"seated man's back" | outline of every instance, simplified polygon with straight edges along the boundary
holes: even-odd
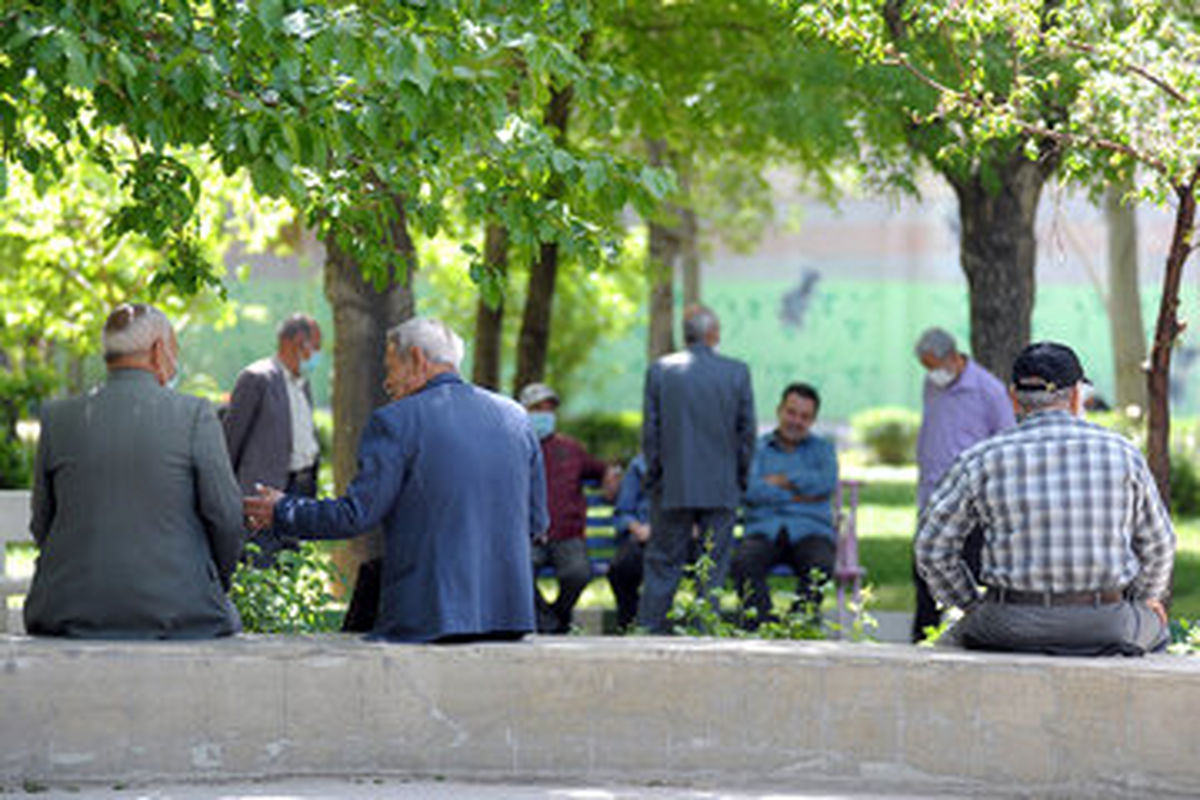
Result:
[[[916,547],[917,565],[937,599],[968,611],[956,632],[969,647],[1076,655],[1137,654],[1166,645],[1166,614],[1161,602],[1167,593],[1173,560],[1175,534],[1144,459],[1134,444],[1116,434],[1078,419],[1083,372],[1073,352],[1060,344],[1040,343],[1026,348],[1014,363],[1011,392],[1023,418],[1018,426],[966,450],[939,484],[923,515]],[[988,591],[981,601],[962,557],[962,540],[977,527],[984,532],[980,576]]]
[[[165,389],[152,371],[139,368],[111,368],[106,384],[87,395],[47,405],[44,412],[35,478],[32,531],[41,551],[25,609],[26,629],[35,634],[120,638],[186,638],[225,635],[235,631],[238,621],[225,595],[243,538],[239,490],[229,465],[219,424],[208,402]]]

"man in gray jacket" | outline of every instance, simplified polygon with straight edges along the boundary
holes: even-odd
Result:
[[[239,628],[237,615],[226,595],[243,541],[241,496],[230,466],[219,424],[209,402],[165,388],[177,370],[178,348],[173,329],[161,311],[145,304],[122,305],[110,314],[102,334],[108,381],[87,394],[47,405],[43,411],[32,498],[31,532],[40,550],[24,610],[26,630],[32,634],[95,638],[202,638],[232,634]]]
[[[686,349],[660,358],[647,371],[644,396],[643,449],[647,466],[647,487],[651,500],[651,535],[646,549],[639,624],[655,634],[668,632],[667,618],[695,530],[715,563],[700,591],[706,594],[723,584],[729,568],[732,534],[738,505],[747,483],[756,435],[751,377],[746,363],[716,354],[715,348],[720,338],[719,319],[710,309],[696,305],[685,311],[683,330]]]
[[[313,405],[310,385],[306,374],[312,371],[321,347],[321,330],[315,319],[303,313],[295,313],[286,318],[278,329],[276,354],[248,365],[238,375],[223,422],[226,443],[236,477],[244,495],[253,495],[259,484],[304,497],[316,497],[319,448],[313,417]],[[258,567],[273,564],[279,550],[298,548],[298,539],[281,537],[273,529],[253,532],[249,540],[260,548],[253,560]]]

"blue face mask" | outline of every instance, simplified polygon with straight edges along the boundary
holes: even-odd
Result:
[[[550,436],[555,431],[556,417],[555,412],[549,411],[530,411],[529,416],[531,425],[535,433],[540,439]]]
[[[321,351],[312,351],[309,356],[300,362],[300,370],[310,374],[316,369],[320,362]]]

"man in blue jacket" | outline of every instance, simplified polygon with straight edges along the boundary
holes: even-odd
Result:
[[[732,571],[744,607],[753,608],[756,613],[744,622],[751,629],[772,618],[767,573],[776,563],[788,564],[796,574],[798,601],[815,610],[822,600],[818,581],[813,581],[813,571],[832,576],[836,558],[836,534],[833,524],[831,502],[839,478],[836,451],[831,442],[810,432],[820,409],[819,393],[807,383],[793,383],[786,387],[777,410],[778,428],[759,439],[744,500],[744,535],[733,558]]]
[[[548,522],[544,471],[540,446],[523,408],[511,400],[464,382],[457,372],[464,351],[461,339],[438,319],[413,318],[388,332],[386,388],[394,401],[374,412],[361,437],[358,472],[343,498],[316,501],[266,489],[243,503],[252,527],[275,525],[282,532],[303,538],[346,539],[383,524],[385,544],[378,615],[371,636],[394,641],[454,641],[516,638],[535,629],[530,539],[546,530]]]

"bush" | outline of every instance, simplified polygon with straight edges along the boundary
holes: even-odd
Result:
[[[920,414],[902,407],[882,407],[865,410],[852,416],[850,422],[855,440],[867,448],[876,462],[887,465],[898,465],[914,463],[916,455],[916,445],[920,424]]]
[[[340,615],[330,609],[334,600],[327,587],[339,578],[336,569],[314,543],[304,542],[298,551],[284,550],[280,552],[274,567],[256,568],[244,562],[239,565],[233,577],[230,595],[242,619],[244,631],[254,633],[306,633],[335,631],[340,629]],[[257,552],[257,545],[247,544],[247,552]]]
[[[34,455],[33,446],[23,441],[19,438],[0,435],[0,489],[25,489],[31,486],[33,470]]]
[[[1195,461],[1184,454],[1173,452],[1170,459],[1170,491],[1171,495],[1170,510],[1173,515],[1194,516],[1200,513],[1200,476]]]
[[[564,419],[560,427],[562,432],[579,440],[592,455],[604,460],[624,464],[640,451],[642,415],[638,412],[598,412]]]

